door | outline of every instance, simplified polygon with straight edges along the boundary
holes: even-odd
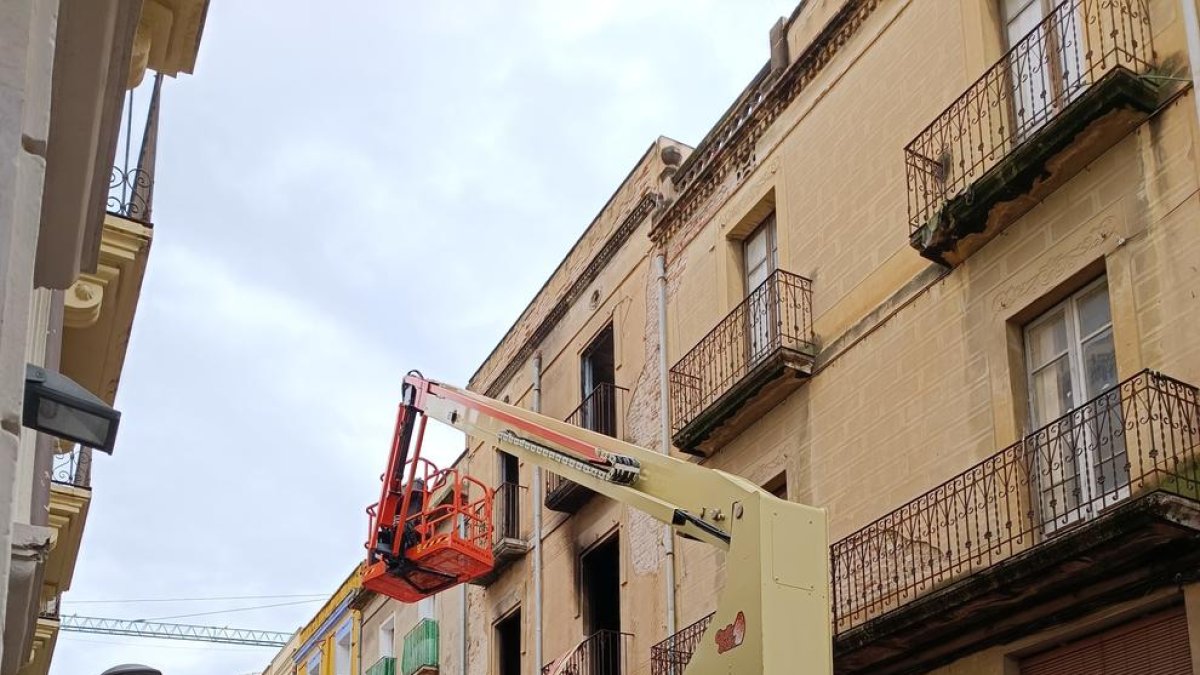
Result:
[[[581,354],[581,426],[587,429],[615,437],[617,433],[616,422],[615,357],[614,350],[613,327],[609,323],[589,344]]]
[[[777,253],[775,231],[775,217],[772,213],[743,243],[746,298],[746,327],[747,371],[769,353],[776,337],[775,318],[778,308],[777,289],[768,280],[776,268]]]
[[[579,660],[579,675],[624,675],[622,648],[620,639],[621,619],[620,550],[619,537],[614,535],[584,554],[581,562],[584,591],[584,624],[588,639]]]
[[[1111,389],[1118,383],[1107,283],[1101,278],[1042,315],[1026,327],[1026,352],[1029,371],[1031,418],[1037,431],[1027,438],[1027,448],[1033,453],[1043,522],[1053,529],[1096,514],[1106,505],[1127,496],[1129,479],[1119,392]]]
[[[1085,84],[1086,52],[1078,7],[1072,2],[1060,3],[1056,0],[1002,0],[1006,45],[1011,51],[1007,54],[1011,100],[1010,111],[1013,116],[1014,142],[1019,142],[1039,128],[1079,93]]]

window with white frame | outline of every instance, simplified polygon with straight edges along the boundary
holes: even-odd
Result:
[[[775,336],[774,321],[777,299],[773,289],[765,283],[777,267],[777,248],[775,232],[775,216],[773,212],[743,241],[743,262],[745,273],[746,313],[747,353],[747,363],[754,363],[769,351]]]
[[[351,632],[351,627],[348,622],[338,633],[335,644],[334,675],[351,675],[351,645],[352,639]]]
[[[1096,513],[1107,498],[1115,497],[1128,483],[1127,459],[1121,433],[1120,406],[1101,396],[1118,382],[1107,281],[1103,277],[1083,288],[1030,323],[1025,330],[1026,353],[1032,426],[1039,431],[1030,439],[1038,464],[1038,484],[1043,521],[1053,528]]]
[[[387,618],[379,628],[379,654],[381,658],[390,657],[395,657],[395,616],[393,615]]]

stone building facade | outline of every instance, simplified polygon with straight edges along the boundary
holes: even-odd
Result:
[[[27,365],[53,375],[58,387],[68,381],[76,395],[108,409],[114,404],[153,236],[152,201],[161,79],[193,72],[208,6],[207,0],[6,0],[0,4],[0,624],[3,628],[0,674],[40,675],[48,672],[59,632],[61,597],[70,588],[92,497],[92,449],[26,425],[28,414],[43,409],[26,401],[30,386]],[[127,93],[145,81],[151,97],[147,108],[133,113],[126,107]],[[135,114],[139,119],[124,119],[141,139],[122,138],[123,116]],[[115,162],[123,140],[129,165]],[[45,414],[57,415],[52,403]],[[145,75],[154,70],[153,85]]]
[[[830,527],[832,648],[838,673],[1200,673],[1200,597],[1194,585],[1200,548],[1200,489],[1194,467],[1200,452],[1200,266],[1200,111],[1191,74],[1200,57],[1195,0],[808,0],[770,30],[768,62],[696,148],[659,138],[472,378],[471,389],[655,449],[666,435],[678,456],[751,479],[779,497],[826,508]],[[598,662],[606,673],[677,673],[702,633],[726,575],[721,554],[701,544],[665,538],[660,524],[473,443],[458,465],[496,485],[497,553],[504,562],[485,583],[437,596],[441,673],[551,675]]]

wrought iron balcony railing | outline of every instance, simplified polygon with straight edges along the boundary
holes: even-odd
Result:
[[[734,387],[772,354],[781,349],[812,355],[815,351],[815,337],[813,333],[811,283],[810,279],[777,269],[670,369],[670,410],[673,435],[677,433],[694,418]]]
[[[122,168],[121,166],[113,166],[111,170],[107,204],[107,212],[143,223],[149,223],[153,178],[151,174],[139,167]]]
[[[401,663],[401,675],[415,675],[424,671],[432,671],[438,669],[439,647],[439,632],[438,623],[431,619],[423,619],[404,636]]]
[[[371,666],[366,671],[366,675],[396,675],[396,658],[384,656],[380,658]]]
[[[611,383],[601,383],[596,386],[581,403],[564,421],[580,427],[616,438],[620,438],[623,432],[624,397],[629,390]],[[545,493],[548,502],[556,502],[555,495],[561,495],[568,491],[580,491],[587,490],[551,472],[547,472],[545,480]],[[577,500],[566,501],[581,501],[582,497]]]
[[[659,643],[651,647],[651,675],[683,675],[685,669],[697,648],[702,637],[713,619],[714,614],[709,614]]]
[[[541,668],[542,675],[627,675],[630,671],[628,664],[632,634],[609,630],[600,630],[585,639],[570,653]]]
[[[623,399],[628,390],[611,383],[600,383],[594,387],[592,391],[570,415],[564,420],[573,425],[613,437],[620,437],[621,433],[620,424]]]
[[[1154,60],[1147,0],[1067,0],[1056,6],[1037,27],[1021,39],[905,148],[910,226],[913,233],[935,219],[947,202],[969,191],[972,184],[1025,142],[1103,76],[1119,68],[1141,74],[1149,70]]]
[[[507,540],[526,540],[527,535],[523,527],[521,516],[521,506],[526,499],[527,487],[511,482],[503,482],[495,489],[493,502],[494,526],[494,537],[497,544]]]
[[[949,583],[1029,549],[1138,494],[1158,489],[1200,500],[1200,395],[1196,388],[1152,371],[1142,371],[987,459],[831,546],[835,626],[838,633],[853,628]]]
[[[59,484],[82,488],[90,488],[91,454],[91,449],[76,445],[70,452],[54,455],[51,474],[51,482]]]

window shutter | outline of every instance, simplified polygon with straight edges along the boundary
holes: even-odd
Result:
[[[1021,675],[1191,675],[1192,669],[1185,613],[1182,606],[1174,609],[1139,619],[1103,632],[1024,659],[1021,663]]]

